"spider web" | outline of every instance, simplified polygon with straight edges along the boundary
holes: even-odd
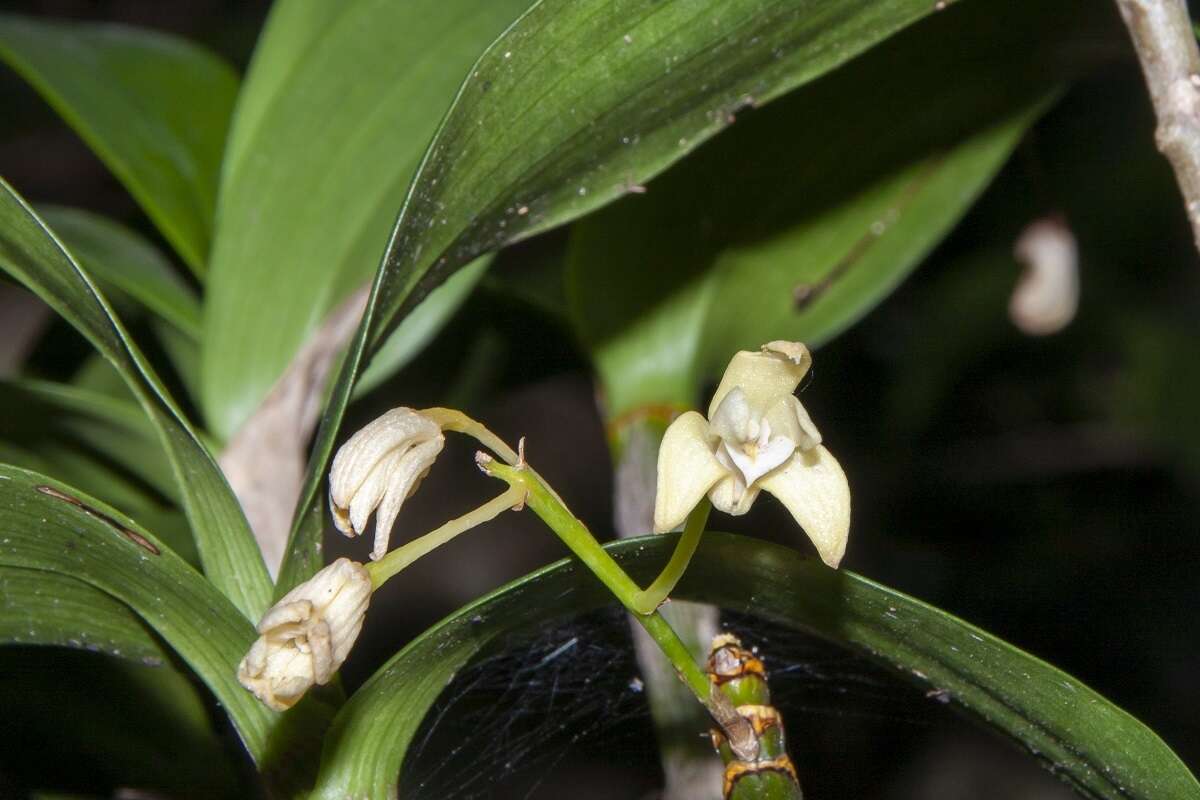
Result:
[[[495,643],[458,673],[431,709],[414,738],[403,771],[400,796],[414,800],[539,800],[562,797],[562,786],[572,786],[572,774],[585,774],[594,781],[599,770],[610,769],[616,782],[597,795],[613,799],[650,797],[661,782],[655,735],[623,613],[612,609],[578,617],[533,634],[511,636]],[[807,797],[867,796],[878,777],[863,759],[895,758],[945,710],[868,660],[815,637],[752,617],[724,614],[721,623],[759,653],[768,668],[774,701],[785,717],[792,754],[801,773]],[[828,792],[805,773],[841,773]],[[847,778],[862,785],[859,793],[848,794]]]

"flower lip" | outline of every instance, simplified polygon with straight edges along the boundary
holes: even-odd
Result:
[[[711,429],[720,439],[716,451],[716,458],[728,467],[738,469],[744,483],[747,487],[767,473],[784,463],[796,449],[796,444],[790,437],[778,435],[772,436],[770,421],[766,418],[755,416],[746,399],[744,392],[739,385],[728,392],[714,414],[710,423]]]

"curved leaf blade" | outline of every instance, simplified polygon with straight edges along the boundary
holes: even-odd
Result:
[[[199,301],[192,289],[176,274],[169,261],[152,245],[132,230],[112,220],[85,210],[58,206],[40,206],[37,211],[85,268],[106,290],[115,289],[133,300],[192,340],[199,342],[201,327],[201,311]]]
[[[572,229],[567,285],[575,328],[591,350],[606,394],[607,413],[614,418],[641,405],[668,403],[694,405],[705,382],[719,376],[731,353],[775,339],[799,340],[816,347],[847,327],[890,293],[971,206],[1068,75],[1063,66],[1072,43],[1095,36],[1094,25],[1082,30],[1077,2],[964,6],[905,31],[848,65],[746,120],[659,180],[649,193],[626,199],[580,222]]]
[[[202,405],[213,431],[227,439],[249,418],[329,311],[369,280],[420,157],[463,77],[479,52],[528,6],[530,0],[482,0],[448,3],[437,0],[355,0],[329,6],[304,0],[284,0],[273,9],[238,102],[219,198],[218,224],[207,296]],[[453,292],[440,298],[443,303],[463,297]]]
[[[675,596],[764,616],[852,647],[892,668],[905,679],[927,688],[1028,748],[1044,764],[1088,797],[1150,800],[1190,800],[1200,792],[1200,785],[1179,758],[1150,729],[1069,675],[975,627],[933,607],[847,571],[833,571],[791,549],[745,537],[707,532]],[[537,629],[553,620],[615,602],[578,561],[565,560],[539,570],[458,611],[408,645],[379,670],[343,707],[327,737],[315,797],[394,796],[405,752],[423,716],[454,673],[493,638],[512,631]],[[638,580],[650,580],[670,555],[678,533],[611,543],[605,547]]]
[[[26,434],[67,434],[109,458],[172,501],[179,500],[179,491],[171,475],[170,467],[152,425],[140,408],[132,402],[67,384],[31,379],[0,379],[0,409],[4,410],[6,419],[0,426],[11,440]],[[14,429],[5,431],[10,423]]]
[[[66,384],[26,379],[0,380],[0,461],[54,476],[106,502],[153,531],[191,564],[199,565],[195,543],[183,512],[174,507],[181,498],[168,460],[152,424],[135,402]]]
[[[358,334],[343,365],[319,431],[277,590],[288,588],[312,573],[319,536],[317,493],[358,371],[394,325],[448,275],[482,254],[576,218],[624,194],[659,173],[728,126],[740,109],[769,101],[843,63],[936,9],[924,0],[841,0],[818,7],[750,0],[540,0],[487,49],[471,71],[418,169],[386,250]]]
[[[95,285],[27,204],[0,178],[0,267],[9,272],[79,330],[118,370],[155,427],[170,461],[207,575],[248,618],[257,620],[270,603],[270,580],[241,508],[208,450],[202,444],[134,344]]]
[[[67,575],[43,570],[0,565],[0,643],[24,645],[32,644],[67,647],[100,652],[150,665],[166,663],[166,654],[138,616],[125,605],[87,583]]]
[[[271,728],[278,715],[266,709],[236,681],[236,666],[256,636],[255,630],[230,602],[154,536],[109,507],[43,475],[0,464],[0,566],[50,572],[82,581],[128,606],[181,656],[216,696],[232,720],[247,749],[258,760],[267,752]]]
[[[213,222],[218,172],[228,123],[239,84],[233,70],[215,55],[190,42],[156,32],[115,25],[39,21],[11,15],[0,15],[0,57],[26,78],[64,118],[118,177],[197,276],[204,274]]]

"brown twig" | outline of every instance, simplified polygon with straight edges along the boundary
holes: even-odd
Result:
[[[1200,250],[1200,55],[1185,0],[1116,0],[1142,67],[1157,119],[1156,145],[1171,163],[1181,190],[1197,246]]]

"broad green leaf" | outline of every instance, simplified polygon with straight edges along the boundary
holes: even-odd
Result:
[[[540,0],[487,49],[469,73],[418,170],[386,250],[358,334],[344,362],[315,443],[308,477],[294,522],[293,538],[276,590],[285,589],[313,572],[319,539],[318,490],[358,371],[398,321],[447,276],[482,254],[576,218],[632,190],[729,126],[739,110],[768,102],[838,66],[935,9],[927,0],[838,0],[820,5],[771,3],[752,0]]]
[[[264,707],[236,681],[236,666],[256,636],[253,627],[226,598],[154,536],[115,510],[43,475],[0,464],[0,566],[47,571],[81,581],[127,605],[176,652],[212,691],[235,725],[248,751],[258,760],[266,756],[271,728],[278,715]]]
[[[226,439],[249,417],[329,311],[369,281],[420,158],[469,67],[483,48],[529,5],[532,0],[473,0],[447,3],[440,0],[355,0],[328,5],[305,0],[277,2],[254,56],[235,115],[219,198],[218,225],[206,302],[206,327],[203,357],[203,407],[212,430]],[[451,310],[467,293],[449,292],[438,300]],[[416,341],[404,338],[392,345],[399,350],[416,350]],[[447,314],[433,311],[427,321],[440,322]]]
[[[159,440],[147,418],[132,401],[61,384],[29,380],[0,380],[0,462],[52,475],[122,511],[168,543],[188,564],[199,565],[199,557],[185,515],[172,504],[178,502],[178,493]]]
[[[0,439],[0,461],[28,470],[54,475],[58,479],[68,483],[118,509],[145,527],[152,529],[182,558],[194,566],[199,566],[199,560],[186,518],[181,511],[165,505],[155,492],[115,470],[112,462],[91,451],[81,442],[48,438],[30,442],[16,442]]]
[[[197,398],[199,386],[199,344],[201,336],[201,313],[199,301],[192,289],[178,276],[169,262],[156,248],[133,231],[106,218],[83,210],[43,205],[38,211],[69,250],[98,282],[101,289],[114,299],[129,298],[156,316],[151,328],[191,398]]]
[[[0,644],[50,645],[95,651],[152,665],[166,663],[167,657],[157,640],[151,635],[140,618],[125,605],[99,589],[68,575],[37,569],[0,565]]]
[[[201,328],[200,304],[194,292],[175,272],[169,262],[155,247],[133,231],[105,217],[80,209],[43,205],[37,211],[84,268],[98,281],[102,288],[111,293],[113,289],[131,298],[162,320],[170,324],[194,341],[199,341]]]
[[[204,275],[213,223],[218,172],[226,132],[238,86],[236,73],[215,55],[194,44],[162,33],[116,25],[34,20],[3,14],[0,18],[0,57],[32,84],[89,145],[123,183],[196,275]]]
[[[647,194],[630,197],[574,226],[568,262],[568,290],[576,329],[591,351],[606,395],[607,414],[615,417],[641,405],[664,403],[694,405],[704,384],[720,375],[731,353],[777,339],[799,340],[815,347],[846,328],[891,292],[969,208],[1066,77],[1062,64],[1072,42],[1093,33],[1076,20],[1087,17],[1076,0],[1044,3],[974,4],[954,9],[909,30],[772,107],[759,111],[655,183]]]
[[[675,596],[761,616],[808,631],[861,652],[1027,748],[1034,757],[1085,796],[1129,800],[1191,800],[1200,795],[1200,785],[1179,758],[1148,728],[1071,676],[977,628],[931,606],[849,572],[831,570],[791,549],[749,538],[708,532]],[[417,638],[375,673],[344,706],[327,736],[315,798],[395,796],[404,755],[423,716],[457,670],[490,641],[514,631],[537,631],[554,622],[615,602],[598,581],[576,561],[562,561],[527,576],[461,610]],[[670,555],[677,533],[619,542],[606,547],[638,580],[649,580]]]
[[[248,618],[257,620],[270,602],[270,580],[240,506],[212,457],[169,396],[85,270],[77,264],[41,220],[8,185],[0,179],[0,266],[37,294],[69,322],[116,367],[154,425],[170,462],[207,576]]]
[[[136,476],[169,500],[178,501],[180,495],[167,459],[151,422],[135,403],[65,384],[31,379],[0,379],[0,405],[4,418],[0,423],[0,434],[12,440],[29,439],[33,441],[56,435],[76,439],[109,459],[125,471]]]

